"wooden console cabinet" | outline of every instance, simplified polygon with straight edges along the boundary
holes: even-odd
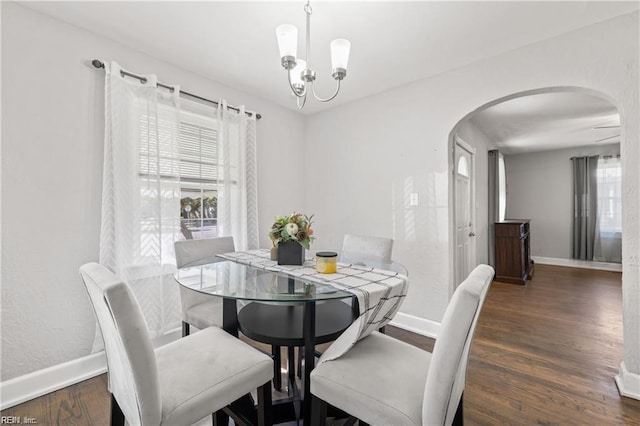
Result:
[[[495,223],[495,255],[496,269],[495,280],[497,281],[524,285],[533,275],[534,264],[530,257],[530,220],[506,220],[504,221]]]

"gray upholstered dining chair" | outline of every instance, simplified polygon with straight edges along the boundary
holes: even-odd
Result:
[[[219,420],[222,412],[234,416],[226,406],[258,388],[258,424],[271,424],[271,383],[273,363],[270,358],[219,328],[211,327],[158,348],[154,350],[145,320],[135,297],[128,286],[103,266],[97,263],[87,263],[80,268],[80,274],[93,306],[104,341],[108,368],[108,386],[112,397],[111,424],[124,424],[126,419],[130,425],[189,425],[214,412]]]
[[[467,279],[457,288],[446,310],[434,348],[433,354],[383,334],[375,332],[361,340],[340,358],[324,362],[321,357],[318,365],[311,373],[312,412],[313,424],[323,424],[328,403],[371,425],[441,425],[462,424],[462,403],[470,346],[481,309],[495,271],[490,266],[480,265],[474,269]]]
[[[350,234],[345,234],[339,261],[345,263],[359,264],[365,266],[372,266],[385,268],[382,264],[391,263],[394,240],[389,238],[381,237],[365,236]],[[384,326],[379,331],[384,332]]]
[[[346,234],[343,239],[343,244],[340,256],[340,262],[356,263],[364,259],[371,258],[387,261],[391,261],[393,246],[393,239],[380,237],[362,236],[350,234]]]
[[[387,269],[394,263],[391,260],[394,240],[389,238],[356,235],[352,234],[344,234],[342,249],[338,260],[342,263],[348,263]],[[298,355],[298,377],[301,378],[302,374],[303,352],[299,350]],[[330,304],[347,303],[353,307],[355,300],[342,300],[330,301],[324,302]],[[407,270],[395,271],[406,274]],[[323,321],[322,316],[315,321]],[[318,351],[315,356],[319,356],[322,354]],[[384,333],[384,327],[379,330]]]
[[[180,292],[182,315],[182,337],[190,335],[190,326],[192,325],[199,329],[203,329],[207,327],[222,327],[222,298],[212,296],[189,289],[180,285]],[[180,268],[188,266],[196,266],[225,260],[214,256],[218,254],[227,253],[235,251],[233,236],[202,239],[195,239],[176,241],[174,245],[176,260],[176,266]],[[281,388],[281,383],[280,352],[280,346],[271,345],[275,360],[274,367],[274,383],[277,390]]]
[[[197,292],[180,285],[180,292],[182,315],[182,337],[189,335],[191,324],[200,330],[211,326],[222,327],[222,299]],[[182,240],[174,243],[177,267],[196,266],[223,260],[215,257],[216,254],[226,253],[235,251],[235,247],[233,237],[216,237],[218,238]]]

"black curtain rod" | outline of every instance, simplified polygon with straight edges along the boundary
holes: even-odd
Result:
[[[186,95],[186,96],[217,105],[220,104],[216,101],[210,100],[188,92],[180,90],[180,94]],[[122,70],[121,71],[122,76],[128,76],[137,79],[144,83],[148,80],[144,77]],[[92,60],[92,65],[96,68],[104,68],[104,63],[97,59]],[[173,87],[158,82],[157,85],[170,90],[173,91]],[[228,108],[236,111],[240,112],[240,109],[232,106],[228,106]],[[261,119],[262,117],[260,113],[255,113],[256,119]],[[252,112],[244,111],[249,116],[253,116]]]
[[[575,156],[570,158],[570,160],[579,159],[589,157],[597,157],[605,159],[614,158],[621,158],[621,156],[620,154],[602,155],[596,154],[594,155],[578,157]]]

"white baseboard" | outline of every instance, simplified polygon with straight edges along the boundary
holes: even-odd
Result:
[[[635,399],[640,400],[640,374],[632,373],[627,370],[623,360],[623,362],[621,362],[618,375],[615,376],[615,380],[620,394],[623,396]]]
[[[617,263],[612,263],[589,261],[571,259],[555,258],[535,256],[531,256],[535,263],[548,265],[561,266],[609,271],[620,272],[622,271],[622,265]]]
[[[390,325],[425,336],[436,339],[439,332],[440,323],[400,312],[398,312],[394,318],[389,324]]]
[[[0,409],[6,409],[38,397],[102,374],[106,372],[106,358],[104,352],[99,352],[90,355],[20,376],[0,383]]]
[[[0,382],[0,409],[3,410],[41,396],[105,373],[107,370],[105,353],[102,351],[63,363]],[[180,338],[182,330],[178,328],[164,335],[154,339],[154,346],[158,347]]]

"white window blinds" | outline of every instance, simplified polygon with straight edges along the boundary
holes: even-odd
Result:
[[[162,180],[179,182],[180,194],[180,204],[174,207],[180,210],[180,232],[185,239],[209,238],[217,236],[218,147],[217,142],[217,123],[215,118],[215,108],[183,101],[181,107],[179,125],[169,119],[171,113],[175,114],[170,107],[159,106],[157,124],[150,114],[141,114],[140,119],[140,144],[139,157],[141,178],[150,184],[158,178]],[[164,113],[168,119],[162,119]]]
[[[213,127],[214,123],[210,123],[210,127],[208,127],[182,120],[179,136],[179,174],[182,181],[189,182],[217,183],[217,146],[216,142],[217,132]]]

